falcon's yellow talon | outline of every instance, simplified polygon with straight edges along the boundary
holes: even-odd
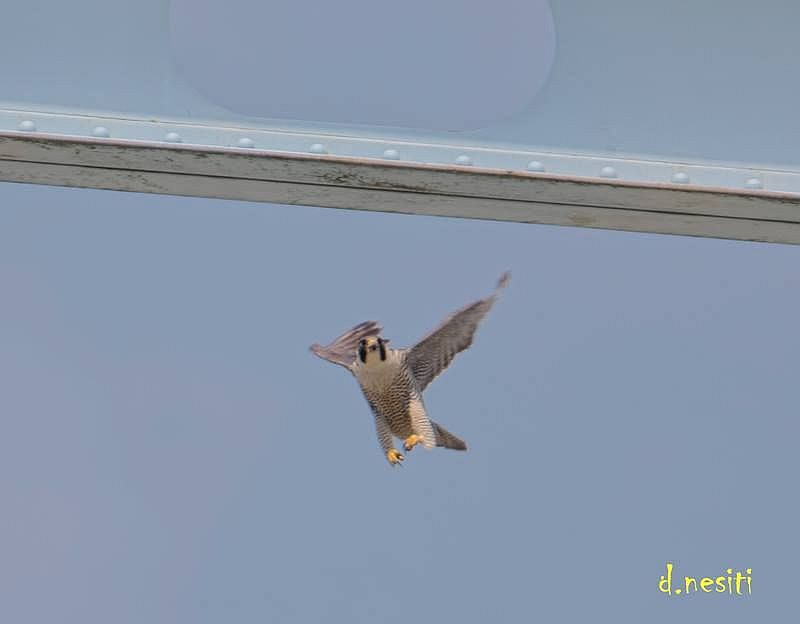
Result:
[[[389,463],[393,465],[397,465],[404,460],[404,456],[400,452],[393,448],[386,451],[386,456]]]
[[[416,434],[413,434],[406,438],[403,444],[404,448],[407,452],[412,450],[416,445],[424,442],[424,438]]]

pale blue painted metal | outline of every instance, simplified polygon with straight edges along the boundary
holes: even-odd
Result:
[[[464,145],[459,142],[427,143],[383,138],[377,132],[374,137],[318,134],[252,126],[220,126],[164,120],[153,121],[63,113],[48,113],[0,109],[0,132],[23,132],[33,136],[38,133],[52,136],[105,138],[223,148],[246,148],[270,152],[302,153],[371,159],[396,160],[429,164],[471,166],[502,170],[544,172],[558,175],[591,178],[611,178],[637,182],[690,184],[705,187],[739,189],[765,189],[779,192],[800,194],[800,170],[760,167],[751,163],[674,162],[649,158],[635,158],[616,155],[536,151],[530,148],[501,148],[485,144]]]
[[[671,4],[621,0],[575,3],[566,0],[486,3],[443,0],[433,8],[421,0],[405,3],[396,23],[378,25],[364,1],[322,2],[273,3],[239,0],[221,4],[210,0],[76,0],[67,4],[44,0],[18,0],[3,5],[6,28],[0,42],[0,134],[93,139],[241,150],[256,154],[309,154],[376,162],[394,161],[430,166],[483,169],[701,189],[800,194],[800,82],[794,80],[800,61],[800,39],[794,31],[800,19],[800,4],[776,0],[693,3],[688,13]],[[467,9],[481,14],[473,21],[453,18]],[[490,40],[481,38],[487,28],[509,35]]]

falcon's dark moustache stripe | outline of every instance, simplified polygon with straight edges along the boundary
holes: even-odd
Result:
[[[363,364],[366,364],[367,356],[368,351],[375,351],[377,342],[377,347],[381,361],[386,361],[387,357],[387,350],[386,345],[389,341],[379,337],[376,341],[368,345],[367,339],[361,339],[359,342],[357,351],[358,357]]]

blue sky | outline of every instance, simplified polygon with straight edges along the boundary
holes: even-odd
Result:
[[[19,622],[222,622],[579,621],[609,613],[618,621],[775,621],[796,612],[797,508],[797,374],[800,249],[788,246],[3,184],[0,188],[0,497],[0,620]],[[378,319],[396,345],[411,344],[456,308],[488,292],[506,268],[513,274],[509,288],[482,325],[475,342],[426,393],[432,417],[469,442],[468,453],[414,450],[401,470],[391,469],[380,454],[369,409],[350,375],[307,352],[363,319]],[[705,595],[668,599],[656,590],[667,560],[682,574],[715,577],[728,567],[754,569],[752,597]]]
[[[800,302],[800,247],[187,198],[0,184],[0,622],[118,624],[486,622],[779,622],[797,614],[798,369]],[[424,140],[491,141],[541,149],[797,167],[796,135],[797,85],[786,78],[796,66],[795,19],[777,8],[754,15],[752,2],[729,3],[725,19],[710,2],[685,12],[633,3],[421,3],[393,7],[349,0],[325,15],[303,3],[276,3],[143,0],[135,5],[84,0],[61,7],[17,3],[0,67],[5,103],[259,126],[272,116],[296,128],[379,123],[417,128],[396,133]],[[395,345],[410,345],[455,309],[489,292],[505,269],[512,281],[479,330],[476,341],[425,393],[430,415],[469,443],[468,453],[414,450],[401,470],[388,467],[377,442],[371,413],[351,376],[308,352],[364,319],[377,319]],[[679,575],[703,577],[751,567],[753,595],[666,597],[657,590],[668,561]]]

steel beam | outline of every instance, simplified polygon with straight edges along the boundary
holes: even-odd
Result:
[[[800,186],[800,174],[786,171],[660,162],[568,154],[540,153],[439,146],[441,151],[460,154],[448,162],[417,163],[395,159],[395,155],[421,149],[433,150],[437,147],[398,142],[385,149],[373,139],[279,134],[284,143],[302,142],[310,147],[307,153],[259,149],[252,138],[244,142],[232,135],[246,133],[265,143],[258,130],[226,129],[235,145],[215,146],[180,142],[119,139],[97,132],[84,136],[45,133],[21,122],[21,130],[0,132],[0,179],[4,181],[352,209],[520,222],[800,244],[800,197],[799,193],[759,188]],[[576,159],[584,171],[592,161],[599,175],[593,177],[517,169],[475,166],[483,159],[497,161],[500,155],[521,165],[548,162],[548,169]],[[377,154],[371,158],[324,153],[345,141],[369,144]],[[700,185],[684,181],[679,173],[687,179],[740,179],[743,188]],[[663,175],[666,181],[626,180],[620,176],[629,170]],[[176,127],[173,138],[189,135],[192,128]]]

